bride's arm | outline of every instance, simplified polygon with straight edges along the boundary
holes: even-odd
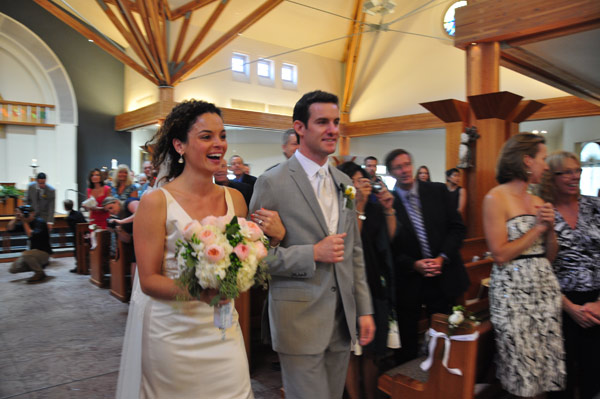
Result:
[[[141,288],[145,294],[158,299],[173,300],[185,293],[176,285],[175,281],[162,274],[162,263],[164,258],[166,207],[165,196],[159,189],[144,196],[140,202],[135,214],[133,229],[136,258]]]

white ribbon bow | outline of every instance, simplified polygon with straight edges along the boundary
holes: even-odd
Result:
[[[448,368],[448,363],[451,344],[450,340],[461,341],[473,341],[477,339],[479,335],[477,331],[472,334],[458,335],[449,336],[446,334],[430,328],[427,332],[431,338],[429,345],[429,354],[426,360],[421,363],[420,366],[423,371],[429,370],[433,362],[433,358],[438,338],[441,338],[445,340],[445,346],[442,361],[442,363],[447,370],[452,374],[462,376],[462,371],[457,368]]]

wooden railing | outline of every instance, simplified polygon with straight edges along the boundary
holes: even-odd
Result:
[[[21,102],[0,100],[0,124],[34,126],[51,127],[55,126],[55,105]]]

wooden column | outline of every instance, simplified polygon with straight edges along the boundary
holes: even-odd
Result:
[[[512,135],[518,132],[518,123],[524,120],[544,105],[535,101],[521,101],[522,97],[509,92],[490,93],[468,96],[468,104],[457,100],[442,100],[420,104],[445,123],[446,129],[446,168],[456,167],[458,160],[458,149],[460,141],[460,135],[466,126],[477,126],[480,137],[472,148],[475,163],[474,167],[463,170],[462,185],[468,192],[465,222],[467,229],[467,238],[483,236],[481,207],[483,198],[487,192],[497,184],[495,178],[495,170],[498,154],[505,141]]]
[[[339,142],[339,155],[342,157],[350,154],[350,136],[343,135],[343,131],[340,131]],[[345,112],[340,112],[340,124],[347,124],[349,121],[349,114]]]
[[[467,56],[466,75],[467,87],[467,95],[473,95],[496,92],[499,91],[499,75],[500,47],[498,42],[489,42],[469,45],[466,50]]]

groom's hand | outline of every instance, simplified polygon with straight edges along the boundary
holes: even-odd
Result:
[[[375,331],[376,329],[372,315],[363,315],[358,318],[359,330],[359,344],[362,346],[368,345],[374,338]]]
[[[348,234],[344,233],[342,234],[337,234],[325,237],[323,240],[314,245],[314,260],[318,262],[329,263],[337,263],[343,261],[344,247],[344,238]]]

